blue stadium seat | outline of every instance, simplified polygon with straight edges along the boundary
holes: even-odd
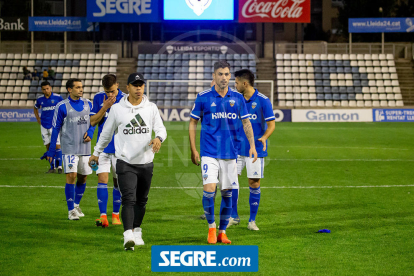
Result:
[[[346,93],[346,87],[342,86],[340,87],[339,88],[339,93]]]
[[[197,54],[196,57],[197,60],[204,60],[204,54]]]
[[[325,73],[329,73],[329,67],[322,67],[322,71],[320,72]]]
[[[330,80],[324,80],[323,82],[323,86],[330,86]]]
[[[354,73],[359,73],[359,67],[351,67],[351,72]]]
[[[171,107],[172,106],[172,102],[169,100],[165,100],[164,102],[164,106],[167,107]]]
[[[144,72],[144,73],[148,73],[147,74],[152,72],[152,67],[145,67]]]
[[[197,58],[197,54],[193,53],[190,53],[190,55],[189,59],[192,60],[196,60]]]
[[[322,77],[323,80],[330,80],[330,74],[323,74]]]
[[[151,75],[151,80],[155,80],[159,79],[159,74],[154,73],[152,74]]]
[[[345,92],[345,94],[341,94],[340,97],[341,100],[348,100],[348,96]]]
[[[42,93],[42,89],[39,85],[39,88],[38,86],[36,92],[38,93]]]
[[[152,66],[152,60],[146,60],[144,64],[144,65],[148,67],[148,66]]]
[[[168,93],[173,93],[173,89],[172,86],[168,86],[165,88],[165,92]]]
[[[317,87],[316,88],[316,93],[323,93],[324,89],[325,88],[319,86]]]
[[[159,72],[159,68],[157,67],[153,67],[151,68],[150,66],[151,72],[152,73],[157,73],[158,75]]]
[[[174,73],[181,73],[182,69],[181,67],[174,67]]]
[[[248,57],[249,60],[256,60],[256,55],[254,54],[249,54]]]
[[[54,81],[52,80],[48,80],[48,81],[51,87],[52,86],[53,88],[54,84]]]
[[[150,98],[149,96],[150,101],[155,101],[157,99],[157,95],[155,94],[150,94]]]
[[[172,102],[172,106],[175,107],[179,107],[180,105],[180,101],[178,100],[173,100]]]
[[[188,80],[189,76],[189,74],[187,73],[182,73],[181,75],[181,79],[184,80]]]
[[[58,60],[58,64],[56,64],[60,67],[66,66],[65,65],[65,61],[63,60]]]
[[[29,93],[28,96],[28,100],[35,100],[36,98],[36,94],[32,93]],[[31,90],[30,92],[32,92]]]
[[[204,80],[208,80],[212,79],[212,74],[210,73],[204,73]]]
[[[232,60],[234,59],[234,55],[232,54],[227,54],[225,58],[227,61]]]
[[[207,53],[205,54],[204,55],[204,62],[209,61],[211,61],[212,57],[211,54]]]
[[[145,58],[145,54],[139,54],[138,56],[138,60],[144,60]]]
[[[363,73],[361,74],[360,75],[360,79],[363,80],[367,80],[368,78],[367,74]]]
[[[158,60],[152,60],[152,66],[160,66],[160,61]]]
[[[333,100],[340,100],[340,94],[333,94],[332,97]]]
[[[344,72],[347,73],[352,73],[352,68],[350,67],[344,67]]]
[[[348,100],[355,100],[356,96],[355,98],[355,94],[348,94]]]
[[[204,73],[212,73],[213,71],[212,67],[210,66],[208,67],[204,67]]]
[[[342,67],[337,67],[339,68],[335,67],[329,67],[329,72],[332,73],[337,73],[337,70]]]
[[[47,67],[51,66],[50,65],[50,61],[48,60],[44,60],[42,66]]]
[[[43,62],[42,60],[36,60],[35,62],[35,66],[42,66]]]
[[[144,79],[148,79],[146,80],[151,79],[151,74],[145,73],[144,74]]]
[[[166,93],[164,96],[164,100],[172,100],[173,98],[171,93]]]
[[[355,87],[355,93],[362,93],[362,87]]]
[[[330,65],[329,64],[327,60],[321,60],[321,65],[322,67],[326,67]]]
[[[153,54],[153,58],[151,59],[156,60],[160,60],[160,55],[158,54]]]
[[[179,103],[180,106],[182,107],[186,107],[187,105],[187,101],[185,100],[181,100]]]
[[[159,65],[160,67],[164,67],[167,66],[167,61],[165,60],[160,60]]]
[[[165,80],[166,78],[166,74],[164,73],[160,73],[159,76],[160,81],[161,80]]]
[[[364,87],[368,87],[369,85],[369,84],[368,80],[362,80],[361,82],[361,86]]]
[[[153,59],[153,55],[151,54],[146,54],[145,56],[145,60],[152,60]]]
[[[348,67],[350,66],[350,61],[348,60],[344,60],[343,62],[343,66]]]
[[[249,66],[249,62],[247,61],[242,61],[241,64],[242,67],[248,67]]]
[[[164,73],[164,75],[167,71],[166,67],[160,67],[159,69],[159,73]]]
[[[174,66],[179,67],[177,66],[182,66],[181,60],[175,60],[174,65]]]
[[[160,87],[160,85],[157,89],[157,93],[164,93],[165,91],[165,87]]]
[[[159,108],[160,106],[164,106],[164,101],[160,100],[158,100],[157,99],[156,104]]]
[[[315,85],[318,86],[323,86],[323,82],[320,80],[315,80]]]
[[[162,93],[158,93],[157,96],[157,100],[164,100],[164,95],[166,94]]]
[[[256,66],[256,61],[249,61],[249,66]]]
[[[335,65],[337,67],[342,67],[343,66],[343,62],[340,60],[336,60]]]
[[[218,60],[219,59],[219,55],[217,54],[212,54],[212,58],[210,59],[214,60]]]
[[[359,80],[354,80],[353,83],[354,86],[359,87],[361,86],[361,81]]]
[[[361,79],[360,74],[355,73],[353,74],[352,75],[353,80],[360,80]]]
[[[323,75],[319,73],[318,73],[316,74],[315,75],[315,80],[321,80],[323,77]]]
[[[321,65],[321,61],[319,60],[314,60],[313,63],[314,66],[316,66],[320,67]]]
[[[182,67],[189,67],[189,60],[183,60],[181,64]]]
[[[241,55],[239,54],[235,54],[234,53],[233,58],[236,62],[236,60],[241,60]],[[246,58],[243,59],[248,59],[246,54]]]
[[[174,60],[168,60],[167,62],[167,66],[172,67],[174,66]]]
[[[332,100],[332,94],[325,94],[324,99],[327,100]]]
[[[324,93],[326,93],[327,94],[332,92],[331,89],[331,87],[324,87]]]
[[[174,76],[174,80],[181,80],[181,73],[175,73]]]
[[[242,66],[242,62],[239,61],[241,60],[235,60],[234,62],[234,66],[238,66],[238,67]]]
[[[332,93],[339,93],[339,87],[332,87],[331,89]]]
[[[184,53],[183,55],[182,53],[182,60],[189,60],[190,59],[190,55],[188,53]]]
[[[141,67],[145,66],[145,61],[144,60],[140,60],[137,62],[137,66]]]
[[[57,73],[55,77],[55,79],[60,80],[64,79],[63,78],[63,75],[61,73]]]
[[[30,86],[29,92],[32,93],[36,93],[37,91],[37,87],[32,86],[31,88]]]
[[[137,72],[142,73],[145,71],[145,67],[137,67]]]
[[[224,54],[220,54],[219,56],[219,60],[226,60],[226,55]]]
[[[347,87],[347,93],[354,93],[355,91],[354,92],[354,87]]]
[[[336,67],[336,61],[334,60],[330,60],[328,63],[328,65],[332,67]]]
[[[50,62],[50,66],[56,67],[58,63],[57,60],[51,60]]]
[[[182,67],[181,70],[182,73],[187,73],[188,75],[189,71],[189,67]]]
[[[62,84],[60,80],[55,80],[54,82],[54,86],[57,87],[63,86],[62,85]]]
[[[39,86],[39,81],[37,80],[32,80],[31,82],[31,86],[37,86],[35,87]]]
[[[337,67],[336,73],[344,73],[344,68],[342,67]]]
[[[170,61],[174,61],[174,54],[171,54],[167,55],[167,60]]]
[[[153,93],[157,93],[158,89],[157,87],[151,86],[150,87],[150,96],[152,92]]]
[[[78,60],[73,60],[72,65],[74,67],[79,67],[80,65],[80,61]],[[56,65],[52,65],[52,64],[51,62],[51,66],[54,66]]]
[[[160,56],[160,60],[167,60],[167,54],[161,54]]]
[[[249,67],[249,69],[252,73],[256,73],[256,67]],[[242,68],[238,69],[241,70],[241,69]]]
[[[316,95],[317,97],[316,96],[317,100],[324,100],[325,98],[324,99],[324,94],[318,94]]]
[[[170,73],[169,72],[166,76],[166,79],[169,80],[174,80],[174,75]]]
[[[70,60],[66,60],[65,62],[65,66],[71,67],[72,65],[72,61]]]

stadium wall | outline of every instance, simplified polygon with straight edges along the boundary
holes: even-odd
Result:
[[[276,122],[414,122],[414,109],[291,109],[274,109],[273,112],[276,118]],[[0,109],[0,122],[36,122],[36,118],[32,109]],[[160,109],[160,115],[164,121],[183,121],[185,122],[190,120],[190,109],[185,108],[183,109]]]

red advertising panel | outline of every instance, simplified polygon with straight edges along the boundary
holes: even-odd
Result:
[[[310,23],[310,4],[311,0],[239,0],[239,22],[242,23],[262,22],[285,23]]]

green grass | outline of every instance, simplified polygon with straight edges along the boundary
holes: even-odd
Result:
[[[253,232],[246,229],[248,217],[248,189],[241,189],[239,204],[240,225],[228,229],[228,235],[234,245],[259,245],[259,275],[412,275],[414,267],[413,209],[414,181],[414,129],[410,123],[329,123],[301,124],[283,123],[278,125],[270,141],[269,157],[266,164],[261,203],[257,220],[260,231]],[[166,123],[169,136],[155,160],[154,175],[143,226],[145,245],[134,252],[123,252],[122,226],[111,226],[106,229],[94,227],[94,221],[99,216],[96,195],[97,176],[88,177],[88,188],[80,205],[87,216],[79,221],[68,221],[64,191],[65,175],[44,175],[48,168],[47,162],[38,160],[44,151],[37,123],[0,123],[0,275],[143,275],[151,273],[151,245],[206,245],[207,223],[197,218],[203,213],[201,202],[202,191],[200,168],[190,164],[186,123]],[[246,173],[240,178],[241,186],[247,187]],[[331,229],[331,234],[317,234],[318,229]],[[404,185],[399,187],[372,187],[393,185]],[[183,187],[183,189],[162,189],[169,187]],[[112,209],[112,192],[108,209]]]

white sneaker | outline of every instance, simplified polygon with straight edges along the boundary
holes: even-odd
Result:
[[[83,217],[85,216],[80,207],[79,208],[79,204],[77,207],[76,205],[74,209],[77,214],[78,217],[81,218],[79,217]]]
[[[138,245],[143,245],[145,244],[142,238],[142,229],[138,227],[134,229],[135,245],[140,246]]]
[[[247,229],[255,231],[258,231],[259,229],[256,224],[255,221],[252,221],[248,223]]]
[[[74,208],[73,210],[69,211],[68,214],[68,219],[71,220],[79,220],[79,217],[76,211],[75,210]]]
[[[133,234],[132,230],[128,230],[123,233],[124,239],[124,249],[127,250],[134,250],[135,241],[134,232]]]

